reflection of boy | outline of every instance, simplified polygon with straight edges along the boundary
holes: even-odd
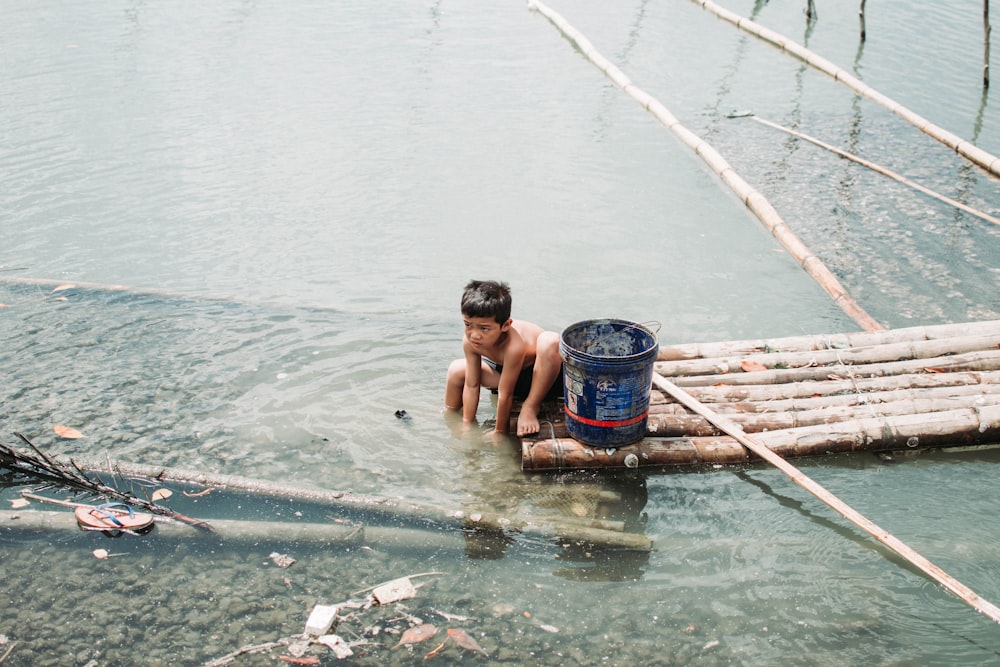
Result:
[[[448,410],[462,410],[464,422],[475,422],[481,387],[496,389],[498,395],[495,432],[507,433],[513,399],[524,399],[517,423],[518,437],[539,432],[538,412],[543,399],[557,397],[561,389],[561,363],[558,334],[541,328],[533,323],[510,319],[512,298],[507,283],[492,281],[471,281],[465,288],[461,303],[465,333],[463,341],[464,358],[453,361],[448,368],[445,403]]]

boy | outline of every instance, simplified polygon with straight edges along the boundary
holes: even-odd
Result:
[[[543,400],[559,396],[562,389],[562,363],[559,350],[559,335],[531,323],[510,318],[512,301],[509,286],[504,282],[472,280],[465,288],[461,303],[465,334],[463,340],[464,358],[454,360],[448,368],[445,403],[447,410],[462,410],[464,423],[475,422],[480,395],[480,387],[498,390],[495,433],[507,433],[514,398],[524,399],[516,430],[519,437],[539,432],[538,411]]]

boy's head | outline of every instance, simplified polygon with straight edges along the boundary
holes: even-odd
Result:
[[[491,317],[499,324],[504,325],[510,317],[512,300],[509,286],[505,282],[472,280],[466,286],[463,293],[461,304],[462,314],[467,317]]]

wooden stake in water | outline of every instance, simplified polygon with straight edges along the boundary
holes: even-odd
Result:
[[[758,456],[788,475],[794,482],[811,493],[878,541],[891,549],[974,608],[994,621],[1000,624],[1000,609],[945,572],[901,541],[862,515],[758,441],[746,434],[739,425],[719,415],[673,383],[654,372],[653,383],[691,410],[704,417]]]

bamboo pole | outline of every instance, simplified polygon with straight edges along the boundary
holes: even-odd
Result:
[[[988,88],[990,81],[990,49],[991,27],[989,16],[989,0],[983,0],[983,7],[984,40],[983,81],[984,88]]]
[[[805,271],[821,286],[840,308],[862,328],[871,331],[881,330],[885,328],[858,304],[823,263],[794,233],[764,196],[745,181],[712,146],[680,123],[678,119],[657,100],[639,88],[618,68],[597,51],[586,37],[572,26],[560,15],[537,0],[529,0],[529,7],[543,15],[599,69],[611,80],[634,99],[695,152],[733,190],[779,242],[800,264]]]
[[[777,384],[811,380],[842,379],[914,373],[931,369],[935,372],[948,371],[1000,371],[1000,350],[994,351],[976,351],[958,354],[881,363],[866,363],[854,365],[828,366],[816,366],[748,372],[729,372],[703,375],[676,377],[676,382],[683,386],[692,386],[717,384],[744,385]]]
[[[748,449],[779,469],[802,487],[881,543],[885,545],[978,611],[995,622],[1000,624],[1000,609],[945,572],[901,541],[865,517],[755,439],[749,436],[737,425],[715,413],[668,380],[654,374],[653,382],[691,410],[705,417]]]
[[[819,456],[865,451],[885,451],[961,447],[1000,443],[1000,405],[993,404],[928,413],[876,416],[833,423],[760,432],[754,436],[772,451],[787,457]],[[615,468],[636,468],[717,464],[747,463],[754,460],[739,443],[726,435],[687,435],[683,437],[647,437],[627,447],[602,449],[588,446],[570,438],[557,437],[522,441],[522,469],[528,471]]]
[[[812,334],[762,339],[751,339],[732,341],[693,343],[672,345],[661,345],[658,357],[661,361],[740,355],[778,351],[789,352],[836,348],[856,347],[912,341],[930,340],[967,335],[1000,334],[1000,320],[908,327],[870,332],[854,332],[831,334]]]
[[[515,533],[547,539],[558,539],[637,551],[649,551],[653,545],[651,539],[642,534],[623,532],[612,528],[611,524],[597,520],[544,520],[533,518],[509,517],[492,512],[471,510],[453,510],[379,497],[354,494],[350,492],[304,488],[235,476],[120,462],[115,462],[111,468],[117,473],[154,479],[191,483],[206,487],[233,489],[266,496],[301,499],[351,512],[363,512],[368,515],[391,521],[423,525],[434,529],[479,530]],[[76,460],[76,464],[87,471],[107,472],[109,465],[106,461],[84,461]]]
[[[936,192],[878,164],[845,151],[806,134],[752,114],[739,114],[730,117],[748,117],[758,122],[796,137],[832,152],[843,158],[847,159],[919,191],[929,196],[981,219],[994,224],[1000,225],[1000,219],[953,199]]]
[[[711,0],[691,0],[699,5],[742,30],[767,41],[841,83],[857,93],[888,109],[936,140],[951,148],[964,157],[995,175],[1000,175],[1000,159],[975,145],[943,129],[860,81],[848,72],[793,41],[750,20],[721,7]]]
[[[809,410],[757,412],[724,412],[713,406],[714,410],[740,425],[747,432],[774,431],[826,424],[830,425],[873,417],[911,415],[928,420],[933,412],[947,412],[957,409],[973,409],[989,405],[1000,405],[1000,394],[982,396],[956,397],[946,399],[920,398],[875,404],[833,405]],[[647,433],[652,436],[675,437],[698,435],[717,435],[719,431],[707,420],[697,415],[685,415],[650,413],[647,422]]]
[[[703,402],[718,403],[734,401],[748,403],[786,399],[790,400],[812,397],[823,397],[845,393],[859,394],[907,389],[945,388],[969,386],[997,385],[1000,381],[1000,371],[981,372],[909,373],[888,376],[858,377],[847,379],[806,380],[774,385],[730,385],[720,384],[709,386],[691,386],[686,389]]]
[[[866,41],[866,21],[865,12],[866,0],[861,0],[860,4],[859,13],[860,35],[860,40],[862,43]]]
[[[657,369],[664,375],[675,376],[689,376],[725,373],[740,373],[742,362],[752,362],[770,368],[792,368],[802,366],[827,366],[833,364],[853,365],[882,363],[910,359],[928,359],[949,355],[982,351],[989,352],[1000,349],[1000,332],[993,334],[955,337],[947,339],[893,343],[857,347],[787,352],[776,351],[735,356],[729,356],[665,362],[656,362]]]
[[[223,520],[215,519],[211,521],[214,532],[192,531],[187,527],[172,521],[157,521],[154,531],[140,539],[161,539],[191,541],[207,541],[224,544],[247,543],[262,547],[305,543],[312,544],[350,546],[362,545],[437,551],[442,549],[461,550],[465,548],[465,540],[461,535],[396,527],[392,528],[330,523]],[[32,510],[0,511],[0,534],[14,532],[63,532],[80,530],[72,512]]]
[[[689,388],[689,393],[702,402],[712,404],[713,409],[723,414],[770,414],[786,412],[802,412],[849,406],[873,406],[880,409],[883,405],[915,401],[935,400],[941,402],[955,399],[972,403],[982,398],[986,402],[993,402],[1000,393],[1000,385],[983,383],[966,385],[917,388],[909,387],[867,392],[845,384],[845,393],[809,394],[802,397],[780,398],[731,402],[712,400],[716,397],[710,393],[707,399],[701,396],[696,388]],[[689,414],[682,406],[660,392],[654,392],[658,396],[664,397],[664,402],[650,402],[649,415],[660,414],[672,415]]]

